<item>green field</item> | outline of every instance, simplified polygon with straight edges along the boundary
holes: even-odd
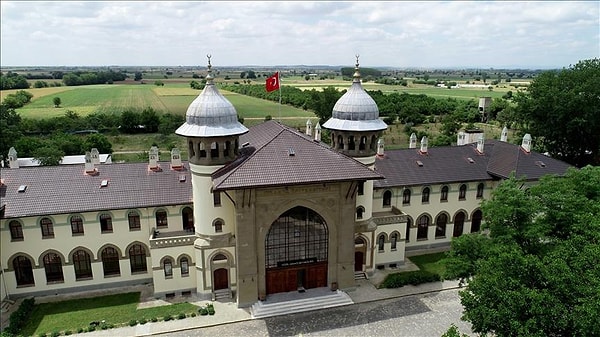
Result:
[[[32,89],[27,90],[34,95],[32,102],[16,111],[24,118],[47,118],[61,116],[68,110],[74,111],[81,116],[96,112],[119,112],[129,108],[141,109],[150,107],[159,112],[179,114],[185,114],[187,108],[201,91],[190,88],[186,83],[171,84],[167,87],[158,87],[154,85],[101,85]],[[276,119],[280,116],[285,118],[302,117],[305,123],[307,117],[315,117],[312,112],[260,99],[221,90],[219,91],[232,103],[241,117],[263,119],[269,115]],[[60,97],[61,104],[60,108],[54,108],[53,97]],[[7,94],[12,92],[3,92],[3,96]]]

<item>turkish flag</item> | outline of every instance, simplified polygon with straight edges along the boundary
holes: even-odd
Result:
[[[266,79],[266,91],[269,92],[277,90],[280,88],[279,78],[279,74],[277,71],[276,73]]]

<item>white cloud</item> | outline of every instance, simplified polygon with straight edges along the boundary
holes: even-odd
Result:
[[[24,2],[1,0],[1,65],[190,65],[205,64],[205,54],[212,53],[214,65],[255,65],[310,64],[352,65],[356,53],[361,53],[361,63],[366,66],[427,67],[494,67],[513,66],[536,67],[563,67],[585,58],[600,57],[600,2],[470,2],[466,1],[424,2],[266,1],[198,2],[194,1],[34,2]]]

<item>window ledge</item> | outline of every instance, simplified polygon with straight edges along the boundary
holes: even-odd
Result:
[[[106,275],[105,273],[104,278],[112,278],[119,277],[121,276],[119,272],[118,274],[112,274]]]
[[[184,277],[189,277],[189,273],[187,274],[183,274],[181,275],[182,279]]]
[[[446,238],[445,234],[444,236],[436,236],[435,239],[446,239]]]
[[[35,283],[33,283],[31,284],[17,285],[16,289],[17,287],[17,289],[20,288],[35,287]]]
[[[90,277],[86,277],[76,278],[76,282],[79,281],[86,281],[93,280],[93,278],[91,275]]]
[[[129,231],[141,231],[141,228],[129,228]]]
[[[171,275],[167,276],[165,276],[165,279],[173,279],[173,276]]]
[[[72,233],[72,236],[75,236],[73,237],[78,236],[84,236],[84,233]]]
[[[11,242],[19,242],[24,241],[24,238],[14,238],[16,239],[11,239]]]
[[[417,241],[426,241],[429,239],[427,238],[418,238]]]
[[[47,285],[62,284],[64,283],[64,280],[57,280],[55,281],[51,281],[47,282]]]
[[[108,234],[113,233],[113,231],[109,231],[105,230],[106,231],[101,231],[101,234]]]
[[[131,275],[135,275],[146,274],[148,273],[147,270],[142,270],[144,271],[133,271],[132,270]]]
[[[42,239],[54,239],[54,235],[49,235],[47,236],[43,236]]]

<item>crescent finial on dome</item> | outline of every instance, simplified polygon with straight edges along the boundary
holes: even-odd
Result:
[[[211,59],[212,55],[208,54],[207,53],[208,64],[207,77],[206,75],[207,84],[212,84],[212,78],[213,80],[212,73],[212,69],[211,71],[212,66],[211,63]]]
[[[354,55],[356,56],[355,72],[353,75],[353,82],[360,82],[361,76],[359,70],[359,54]]]

